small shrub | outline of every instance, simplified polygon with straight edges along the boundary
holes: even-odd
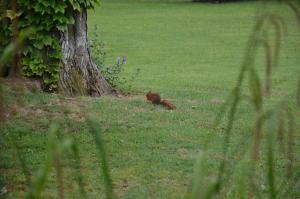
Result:
[[[112,65],[105,65],[106,52],[105,51],[105,43],[100,40],[98,30],[98,26],[96,25],[93,32],[94,35],[90,41],[90,45],[93,59],[97,65],[99,70],[108,83],[114,88],[117,89],[126,94],[130,93],[132,86],[133,83],[140,73],[140,68],[137,68],[133,73],[129,74],[125,74],[124,70],[127,60],[126,56],[118,57],[117,58],[116,63]]]
[[[111,85],[115,88],[119,89],[124,93],[129,93],[132,88],[132,84],[135,80],[135,78],[140,74],[140,70],[138,67],[135,72],[129,75],[124,73],[124,66],[126,63],[126,58],[122,57],[122,62],[120,61],[120,57],[117,58],[117,63],[111,66],[109,66],[101,68],[101,73],[110,85]]]

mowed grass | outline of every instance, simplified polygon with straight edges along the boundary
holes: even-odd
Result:
[[[89,113],[97,119],[102,130],[116,195],[123,199],[140,198],[150,199],[181,198],[187,193],[192,180],[195,161],[200,154],[207,154],[210,176],[216,175],[219,162],[222,158],[222,147],[224,131],[223,124],[218,128],[214,128],[212,124],[222,104],[228,96],[236,81],[244,55],[248,38],[253,27],[255,12],[259,4],[255,2],[219,4],[206,4],[177,1],[162,2],[158,1],[130,1],[104,0],[102,5],[89,12],[88,20],[89,36],[94,38],[93,27],[98,24],[100,31],[100,39],[106,43],[107,64],[113,64],[118,56],[127,56],[126,73],[130,74],[140,67],[141,73],[133,83],[132,96],[119,98],[108,97],[98,98],[81,97],[71,98],[41,93],[26,93],[21,97],[14,92],[6,90],[8,102],[13,108],[1,134],[4,139],[1,145],[1,186],[6,186],[9,192],[8,198],[22,198],[27,189],[11,139],[16,139],[33,177],[44,160],[49,127],[51,123],[60,124],[60,137],[72,137],[78,142],[86,191],[89,198],[104,198],[103,176],[101,172],[101,165],[94,142],[84,119],[85,114]],[[282,51],[279,67],[275,69],[273,76],[273,94],[265,106],[271,106],[282,99],[293,100],[297,74],[299,74],[299,35],[293,15],[287,8],[274,5],[272,9],[278,10],[284,17],[289,32],[282,42]],[[230,152],[232,159],[229,166],[234,167],[243,156],[249,145],[254,119],[253,109],[247,102],[240,107],[230,143]],[[66,198],[78,198],[78,188],[74,180],[74,174],[66,153],[64,177]],[[161,107],[146,103],[144,93],[150,90],[157,92],[174,103],[178,108],[173,111],[168,111]],[[55,177],[53,172],[42,198],[53,198],[57,196]],[[264,58],[261,50],[255,63],[263,75]],[[299,152],[299,141],[297,141],[295,152]],[[265,178],[265,173],[259,173],[259,178]],[[261,184],[262,189],[267,185]],[[291,106],[295,106],[292,100]],[[294,161],[299,164],[299,160]]]

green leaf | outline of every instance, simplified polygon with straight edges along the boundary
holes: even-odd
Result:
[[[15,12],[12,10],[6,10],[6,15],[5,16],[10,19],[12,20],[18,17],[23,13],[21,12]]]

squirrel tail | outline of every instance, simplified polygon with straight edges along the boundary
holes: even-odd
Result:
[[[176,107],[176,106],[169,101],[164,99],[165,100],[161,100],[160,104],[168,109],[172,110],[177,108]]]

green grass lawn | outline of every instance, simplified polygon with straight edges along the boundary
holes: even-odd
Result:
[[[130,74],[140,67],[141,73],[133,83],[131,96],[119,98],[108,97],[98,98],[81,97],[69,98],[54,94],[36,93],[25,93],[22,97],[10,90],[6,90],[6,96],[12,109],[9,119],[4,125],[2,132],[0,170],[2,175],[0,183],[9,190],[8,198],[23,198],[26,187],[14,148],[11,143],[12,135],[17,135],[17,142],[33,177],[44,160],[49,127],[50,123],[59,123],[61,137],[72,137],[78,142],[85,185],[89,198],[104,198],[104,187],[101,166],[93,139],[84,120],[85,113],[89,113],[96,117],[102,130],[113,181],[115,192],[122,199],[140,198],[147,199],[167,199],[182,198],[187,192],[192,180],[195,162],[199,154],[206,154],[209,158],[207,162],[209,166],[208,171],[212,177],[216,174],[221,156],[224,131],[223,124],[217,130],[212,124],[222,104],[226,99],[236,82],[246,48],[246,44],[253,27],[256,9],[260,5],[256,2],[217,4],[206,4],[177,1],[163,2],[159,1],[115,0],[105,0],[94,11],[90,11],[88,17],[89,36],[94,37],[93,27],[98,24],[101,41],[105,42],[105,50],[107,54],[107,64],[115,64],[117,56],[127,56],[125,73]],[[275,69],[273,76],[273,93],[266,106],[271,106],[282,99],[293,100],[299,66],[300,34],[293,15],[288,8],[274,5],[272,9],[279,10],[286,22],[288,33],[283,40],[279,67]],[[233,129],[230,152],[232,159],[230,166],[234,167],[244,156],[244,149],[251,144],[247,138],[251,135],[254,119],[253,108],[245,101],[238,111],[238,117]],[[144,95],[149,90],[158,92],[177,106],[177,110],[169,111],[146,102]],[[64,172],[66,198],[78,198],[78,188],[74,180],[73,170],[68,167]],[[56,198],[56,177],[52,173],[42,198]],[[255,63],[263,76],[264,57],[260,52]],[[300,151],[300,143],[297,139],[295,153]],[[300,197],[300,192],[296,190],[292,198]],[[258,179],[264,179],[264,172],[258,174]],[[266,185],[262,183],[258,188],[263,189]],[[294,163],[299,165],[300,160],[296,159]],[[292,101],[290,106],[295,107],[295,103]],[[299,119],[299,108],[296,113]],[[299,138],[299,130],[295,137]],[[66,165],[70,167],[70,163],[66,161]]]

